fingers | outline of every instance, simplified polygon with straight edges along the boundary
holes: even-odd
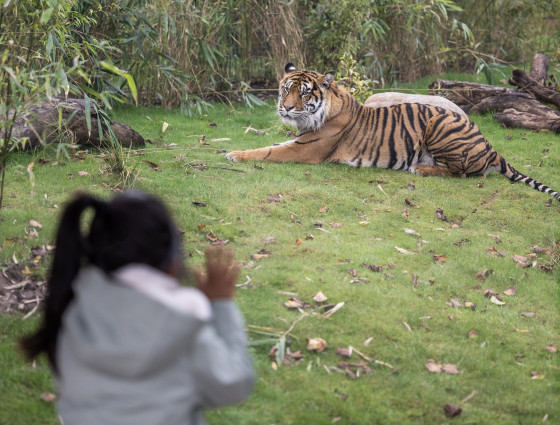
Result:
[[[196,282],[196,286],[199,288],[205,285],[206,283],[205,275],[204,274],[200,269],[194,268],[192,269],[195,275]]]
[[[208,271],[210,268],[221,267],[231,268],[235,265],[234,262],[234,254],[231,249],[220,246],[208,246],[205,253],[206,257],[206,267]]]

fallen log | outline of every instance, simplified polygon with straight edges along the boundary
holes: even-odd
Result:
[[[85,109],[84,99],[68,99],[54,98],[28,107],[25,115],[17,119],[14,125],[11,136],[19,140],[27,139],[22,149],[31,149],[47,143],[55,142],[60,140],[71,141],[76,144],[100,147],[109,140],[108,128],[101,120],[94,109],[90,107],[91,115],[91,132],[88,130]],[[143,137],[129,126],[123,123],[112,122],[110,127],[114,134],[117,141],[124,147],[140,147],[146,145]],[[101,121],[103,140],[101,140],[99,130]],[[0,140],[5,136],[0,130]]]
[[[500,95],[510,95],[519,96],[520,94],[516,90],[503,87],[467,82],[444,80],[437,79],[429,85],[429,94],[441,96],[446,98],[461,107],[464,111],[468,112],[471,107],[488,97]],[[532,94],[522,93],[521,97],[534,98]]]
[[[550,118],[525,112],[520,112],[514,109],[507,109],[502,112],[493,115],[494,118],[499,121],[507,127],[518,128],[524,128],[532,130],[548,130],[556,133],[560,133],[560,118]]]
[[[512,71],[512,76],[509,80],[510,84],[518,87],[523,91],[533,94],[538,99],[544,102],[556,105],[556,106],[560,107],[560,93],[556,92],[556,91],[544,86],[520,69],[516,69]]]
[[[553,109],[541,103],[537,100],[533,98],[529,98],[523,93],[514,93],[502,94],[489,97],[483,99],[477,104],[470,108],[469,113],[474,114],[483,114],[489,112],[502,112],[507,109],[514,109],[521,112],[552,119],[560,119],[560,112]]]

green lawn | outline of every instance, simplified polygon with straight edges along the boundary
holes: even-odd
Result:
[[[135,187],[157,193],[167,202],[184,232],[184,246],[191,265],[199,265],[212,233],[233,248],[243,265],[237,299],[249,326],[258,377],[255,393],[244,404],[207,413],[210,424],[438,424],[450,422],[464,424],[560,423],[560,360],[544,347],[559,346],[559,305],[558,288],[560,203],[522,184],[513,184],[495,172],[486,179],[423,178],[404,172],[326,164],[229,163],[221,151],[255,148],[289,140],[271,105],[254,109],[217,105],[203,116],[185,117],[178,112],[152,108],[124,108],[116,111],[116,119],[129,124],[148,139],[159,142],[130,154],[127,165],[138,174]],[[57,158],[53,149],[11,155],[7,177],[5,208],[0,212],[1,258],[6,266],[14,257],[39,276],[29,255],[30,246],[52,243],[56,217],[72,192],[84,189],[108,197],[119,179],[107,173],[97,152],[80,153],[68,158]],[[36,324],[36,314],[26,320],[14,314],[0,316],[0,424],[57,424],[53,405],[40,399],[42,393],[55,392],[43,361],[34,366],[25,364],[14,350],[14,340]],[[490,142],[515,168],[560,191],[560,140],[554,134],[504,129],[489,116],[472,116]],[[287,336],[291,352],[301,351],[303,358],[297,365],[274,365],[268,354],[279,335],[294,326]],[[320,308],[288,309],[283,304],[294,296],[316,307],[313,297],[321,290],[328,299],[322,304],[345,304],[327,319]],[[512,255],[527,256],[534,245],[553,252],[537,254],[535,267],[519,268]],[[459,374],[430,373],[425,365],[429,360],[458,367]],[[320,354],[306,350],[306,338],[323,338],[329,346]],[[446,404],[459,404],[464,411],[452,420],[445,417],[443,409]],[[335,350],[352,346],[371,361],[366,361],[355,351],[351,359],[342,358]],[[43,223],[37,237],[25,233],[30,218]],[[499,306],[483,295],[488,288],[496,292],[506,304]],[[347,367],[339,362],[358,364],[363,360],[366,368]],[[269,256],[258,260],[250,258],[265,249]],[[27,168],[33,162],[33,187]],[[517,295],[503,294],[512,285]],[[414,229],[420,236],[405,233],[404,229]],[[477,305],[473,309],[464,307],[465,301]],[[245,129],[250,126],[267,134]]]

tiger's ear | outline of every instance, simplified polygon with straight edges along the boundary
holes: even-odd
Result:
[[[334,77],[332,73],[327,73],[324,77],[323,81],[322,82],[322,86],[325,88],[329,88],[333,81],[334,81]]]
[[[297,70],[293,63],[289,63],[287,64],[286,65],[284,70],[286,74],[287,73],[293,72]]]

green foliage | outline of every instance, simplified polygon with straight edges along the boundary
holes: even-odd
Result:
[[[435,72],[438,60],[434,61],[433,55],[447,48],[448,40],[471,42],[471,35],[467,26],[450,16],[461,11],[451,0],[407,0],[370,2],[365,0],[325,1],[324,2],[306,1],[312,16],[306,23],[306,32],[314,52],[313,57],[314,64],[320,69],[328,69],[338,66],[343,53],[347,52],[367,68],[367,74],[380,81],[383,86],[385,82],[392,84],[398,79],[410,80],[427,72]]]
[[[28,0],[16,2],[6,1],[0,7],[0,100],[0,165],[2,175],[0,197],[0,209],[2,205],[5,170],[9,154],[23,145],[26,141],[20,140],[12,134],[16,119],[30,118],[27,114],[27,106],[57,96],[83,96],[86,104],[86,120],[88,128],[91,132],[91,107],[98,111],[101,138],[106,135],[113,139],[109,126],[111,120],[104,110],[110,110],[115,102],[124,103],[129,97],[137,101],[138,91],[133,78],[129,73],[111,63],[111,57],[118,49],[107,40],[88,36],[90,27],[96,24],[95,10],[81,10],[82,1],[35,1]],[[64,123],[58,122],[58,127],[61,131]]]
[[[335,78],[336,81],[346,87],[349,91],[360,103],[364,103],[367,98],[372,95],[373,84],[379,82],[370,80],[365,74],[366,72],[363,66],[360,66],[352,56],[348,53],[344,53],[340,60],[339,66],[336,73]]]

